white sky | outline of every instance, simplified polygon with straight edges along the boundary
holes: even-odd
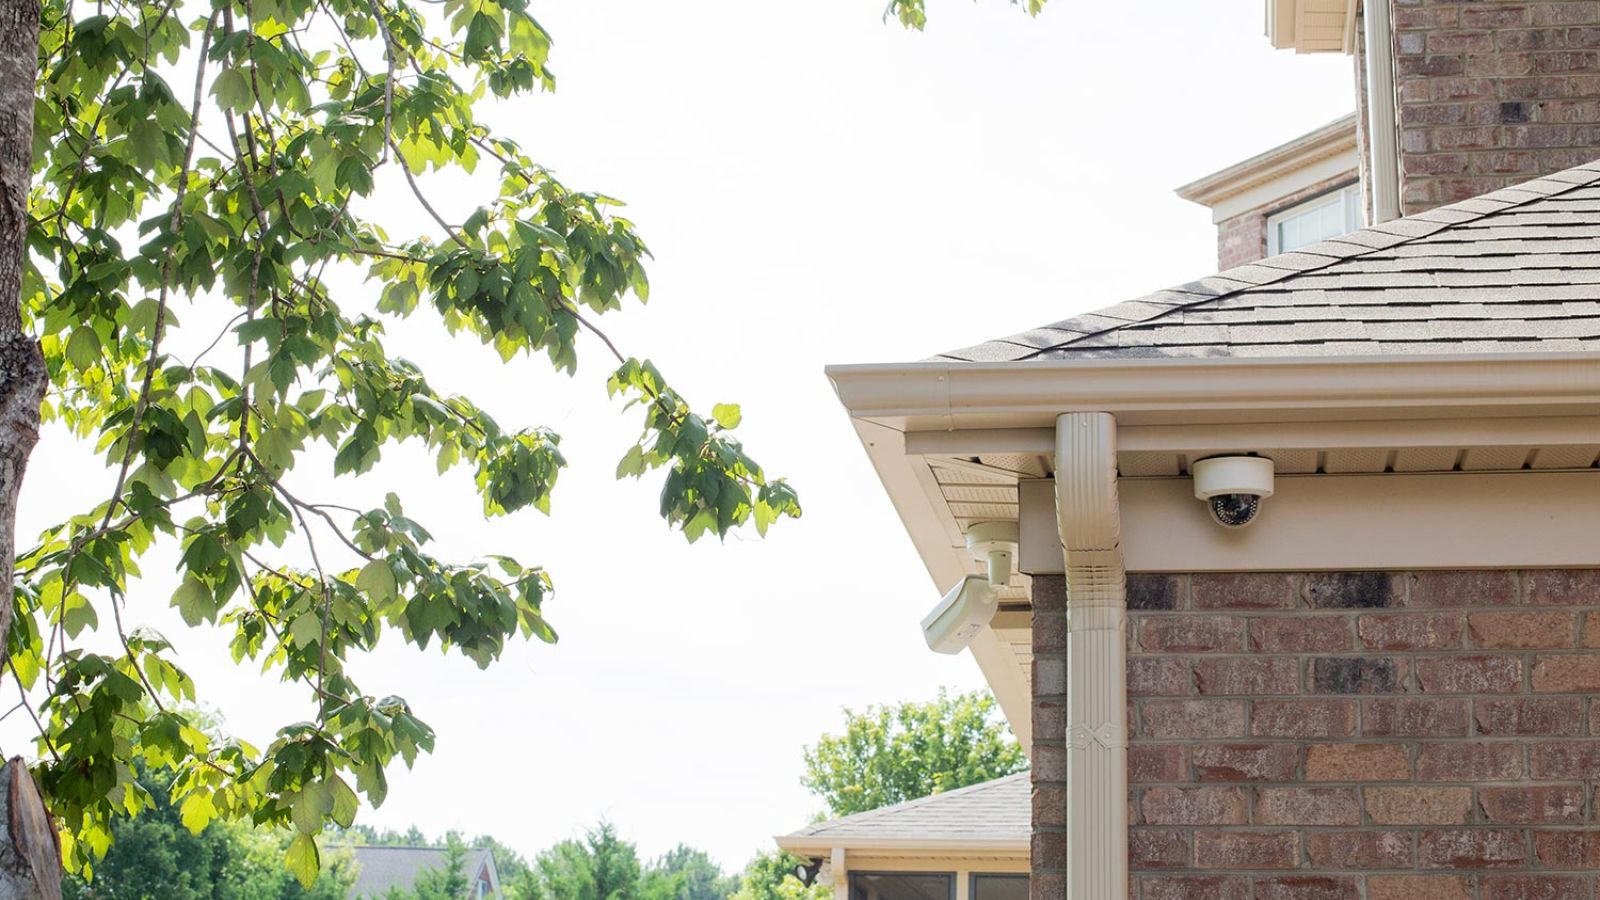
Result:
[[[622,197],[654,253],[652,302],[606,322],[625,352],[650,357],[702,409],[724,399],[744,404],[743,439],[757,459],[798,486],[807,514],[768,536],[687,546],[655,517],[657,479],[618,485],[610,474],[636,428],[605,400],[606,361],[591,341],[577,381],[548,376],[536,360],[501,366],[487,349],[443,337],[428,313],[392,329],[399,352],[421,363],[441,389],[467,392],[506,425],[546,424],[562,432],[572,467],[561,479],[552,519],[531,513],[484,524],[464,472],[438,479],[423,454],[390,454],[380,471],[336,491],[368,507],[395,488],[448,553],[506,552],[551,568],[559,592],[546,611],[563,638],[558,646],[515,644],[491,670],[389,642],[355,666],[368,692],[404,695],[439,734],[437,753],[392,774],[389,802],[362,820],[381,827],[488,832],[528,855],[607,816],[650,857],[682,842],[706,849],[731,870],[821,809],[798,784],[802,746],[841,723],[841,710],[982,686],[973,662],[927,652],[916,624],[940,592],[920,565],[821,371],[826,363],[908,360],[1060,319],[1213,272],[1215,245],[1208,212],[1174,197],[1171,188],[1335,119],[1354,106],[1349,59],[1273,52],[1262,35],[1260,0],[1165,0],[1137,5],[1056,0],[1034,21],[1000,0],[930,0],[930,30],[916,35],[879,21],[883,0],[747,1],[543,0],[532,11],[553,34],[560,91],[496,111],[494,121],[574,187]],[[164,631],[230,729],[264,746],[275,728],[306,716],[305,693],[232,665],[220,634],[188,631],[166,606],[172,578],[152,573],[129,614]],[[49,430],[24,483],[21,544],[51,520],[104,499],[111,480],[87,450]],[[372,214],[405,224],[419,221],[402,190],[386,190]],[[294,481],[314,495],[328,483],[320,460],[303,464]],[[0,727],[9,752],[26,737],[17,715]],[[452,190],[444,205],[465,214],[480,198]],[[150,559],[147,572],[170,572],[172,555]]]

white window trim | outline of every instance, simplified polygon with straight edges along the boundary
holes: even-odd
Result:
[[[1346,232],[1356,230],[1363,226],[1364,212],[1359,182],[1353,183],[1318,195],[1281,210],[1268,216],[1266,221],[1267,235],[1267,256],[1273,256],[1285,251],[1280,247],[1279,226],[1284,221],[1327,205],[1332,201],[1342,203],[1345,220]]]

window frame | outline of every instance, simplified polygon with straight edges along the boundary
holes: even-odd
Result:
[[[1359,181],[1352,181],[1329,189],[1268,214],[1265,220],[1267,244],[1267,257],[1290,251],[1282,248],[1279,236],[1279,226],[1286,220],[1329,204],[1329,199],[1334,198],[1339,203],[1347,227],[1345,233],[1365,226],[1365,212]]]
[[[848,870],[847,875],[847,896],[853,898],[855,894],[854,880],[859,876],[935,876],[945,878],[949,888],[946,900],[957,900],[957,888],[960,872],[953,870],[874,870]]]

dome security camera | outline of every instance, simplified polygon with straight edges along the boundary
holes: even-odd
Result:
[[[1222,456],[1200,460],[1194,463],[1192,470],[1196,498],[1206,501],[1212,519],[1224,527],[1239,528],[1250,524],[1257,516],[1261,501],[1273,494],[1274,466],[1272,459],[1252,456]]]

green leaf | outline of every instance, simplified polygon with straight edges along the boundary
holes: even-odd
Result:
[[[236,112],[243,112],[249,110],[253,104],[248,76],[240,69],[230,68],[221,72],[215,80],[211,92],[223,108]]]
[[[181,819],[185,827],[193,834],[198,834],[204,830],[216,816],[217,812],[210,793],[202,790],[197,790],[190,793],[183,801],[180,808]]]
[[[143,119],[135,124],[128,135],[133,146],[135,161],[140,168],[147,170],[154,169],[157,163],[166,161],[166,134],[158,123],[152,119]]]
[[[342,778],[336,774],[330,776],[327,784],[331,800],[330,816],[341,828],[349,828],[353,823],[359,807],[359,799],[355,793]]]
[[[778,520],[779,512],[763,500],[758,500],[754,506],[754,523],[758,533],[764,537],[770,526]]]
[[[318,848],[314,838],[307,834],[300,834],[290,844],[286,852],[285,861],[287,869],[295,876],[303,888],[309,890],[316,880],[320,869],[320,857]]]
[[[333,808],[333,797],[326,784],[321,782],[312,782],[305,785],[295,798],[291,807],[291,818],[297,830],[304,835],[315,834],[321,830],[323,816]]]
[[[171,604],[179,609],[181,615],[185,622],[192,627],[210,619],[215,614],[215,602],[209,587],[193,575],[187,575],[172,597]]]
[[[637,477],[643,474],[645,467],[645,463],[642,448],[636,443],[627,452],[616,468],[616,478],[620,479],[624,477]]]
[[[498,40],[499,28],[498,23],[486,13],[481,11],[474,14],[468,26],[464,43],[464,56],[470,60],[483,58]]]
[[[394,598],[398,592],[398,585],[395,575],[386,562],[381,560],[373,560],[361,569],[355,583],[357,588],[368,594],[374,603],[381,604]]]
[[[287,469],[293,464],[295,447],[291,438],[285,430],[278,428],[271,428],[264,432],[255,444],[256,455],[264,462],[280,472]]]
[[[250,343],[254,341],[270,341],[279,337],[283,329],[282,323],[272,318],[261,318],[244,322],[237,326],[234,330],[241,345]]]
[[[93,327],[81,326],[73,329],[65,349],[66,359],[79,371],[88,370],[100,360],[101,342]]]
[[[742,415],[740,406],[736,404],[720,403],[713,406],[712,415],[715,421],[725,430],[736,429],[742,420]]]
[[[74,592],[66,598],[61,620],[63,626],[69,637],[75,638],[86,627],[93,628],[98,625],[96,610],[82,594]]]
[[[308,611],[296,617],[290,625],[289,631],[292,639],[297,647],[304,648],[320,642],[322,631],[321,618],[315,611]]]

